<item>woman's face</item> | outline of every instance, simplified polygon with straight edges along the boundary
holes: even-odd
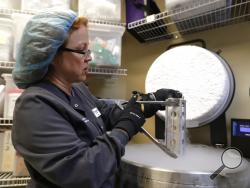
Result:
[[[63,77],[66,81],[70,83],[79,82],[86,80],[86,77],[88,73],[88,62],[92,60],[90,55],[85,55],[73,52],[61,50],[58,54],[57,59],[54,65],[55,65],[55,69],[58,74]],[[88,50],[89,44],[88,30],[87,29],[83,24],[80,28],[70,33],[66,43],[64,47],[70,49],[85,52]]]

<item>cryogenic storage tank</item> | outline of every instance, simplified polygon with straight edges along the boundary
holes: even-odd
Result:
[[[200,47],[187,45],[173,48],[167,51],[157,58],[148,71],[145,84],[146,92],[153,92],[161,88],[169,88],[181,91],[186,101],[186,124],[188,128],[201,126],[209,123],[213,121],[226,111],[232,100],[235,86],[233,74],[225,60],[215,53]],[[120,175],[120,187],[149,188],[189,188],[193,187],[206,188],[233,188],[237,187],[246,188],[250,188],[250,181],[248,177],[250,170],[249,162],[244,159],[242,163],[238,168],[232,169],[224,169],[214,180],[210,179],[210,175],[222,165],[221,158],[223,150],[209,146],[195,145],[190,144],[186,147],[184,155],[180,156],[176,159],[170,157],[166,154],[154,144],[135,144],[126,146],[126,153],[122,161],[122,165]],[[165,111],[158,111],[157,114],[164,120]]]
[[[176,159],[170,157],[166,154],[154,144],[134,144],[126,146],[126,153],[123,159],[120,175],[119,187],[122,188],[195,188],[237,188],[235,187],[244,188],[250,188],[250,183],[249,176],[250,170],[250,166],[248,161],[244,159],[239,167],[234,169],[229,169],[225,168],[215,179],[211,180],[210,175],[222,165],[221,159],[222,149],[216,149],[210,146],[194,145],[187,145],[186,154]]]

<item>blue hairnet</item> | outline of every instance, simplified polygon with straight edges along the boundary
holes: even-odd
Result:
[[[72,25],[76,18],[76,13],[70,10],[51,10],[49,11],[43,12],[32,17],[30,21],[27,24],[24,30],[17,55],[15,67],[12,73],[15,84],[20,88],[24,89],[33,83],[40,81],[44,77],[48,70],[48,67],[52,62],[56,54],[58,49],[65,41],[68,35],[68,33]]]

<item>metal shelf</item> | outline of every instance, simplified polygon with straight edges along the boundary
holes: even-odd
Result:
[[[0,172],[0,187],[26,187],[31,178],[27,176],[28,177],[17,177],[13,176],[13,172]],[[10,128],[12,125],[12,119],[0,118],[0,130],[2,129],[6,130],[6,128]]]
[[[99,67],[89,67],[89,74],[103,75],[107,75],[122,76],[127,76],[127,69],[110,68]]]
[[[157,14],[149,16],[144,19],[139,20],[134,22],[128,23],[128,31],[132,34],[141,42],[146,42],[159,40],[166,39],[177,38],[183,35],[201,31],[213,29],[224,26],[244,22],[250,21],[250,0],[232,0],[231,4],[220,8],[216,8],[218,4],[225,3],[225,0],[208,0],[206,1],[200,1],[200,4],[189,5],[189,7],[182,9],[178,9],[167,11]],[[207,12],[200,14],[194,15],[194,12],[198,12],[199,9],[208,10]]]
[[[89,74],[100,75],[106,75],[123,76],[127,76],[127,69],[114,68],[106,67],[89,67]],[[0,62],[0,69],[5,69],[12,70],[14,68],[15,62],[1,61]]]
[[[0,61],[0,69],[7,69],[12,70],[14,68],[15,62],[4,61]]]
[[[4,118],[0,118],[0,128],[8,127],[12,126],[13,122],[13,120],[11,119]]]
[[[29,177],[16,177],[12,176],[12,172],[1,172],[0,175],[0,187],[22,187],[27,186],[27,185],[29,182],[31,178]]]
[[[120,26],[124,26],[125,28],[126,24],[127,23],[123,23],[112,21],[100,20],[88,19],[89,22],[99,24],[109,25]]]
[[[0,14],[11,16],[13,13],[17,13],[24,14],[34,15],[38,13],[40,13],[36,11],[32,11],[26,10],[28,11],[22,10],[12,9],[8,9],[0,8]],[[89,19],[89,22],[98,24],[111,25],[120,26],[124,26],[127,24],[123,23],[122,23],[114,21],[98,20],[93,19]]]
[[[33,15],[37,13],[33,11],[27,11],[14,9],[10,9],[0,8],[0,14],[9,15],[13,14],[14,13],[28,14]]]

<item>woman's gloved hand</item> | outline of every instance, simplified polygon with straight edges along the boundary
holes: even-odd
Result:
[[[143,94],[141,94],[141,97],[143,101],[164,101],[169,98],[180,98],[182,97],[182,93],[179,92],[179,91],[171,89],[160,89],[153,93]],[[165,110],[165,106],[158,104],[144,104],[144,114],[146,118],[153,116],[158,110]]]
[[[135,95],[133,95],[122,112],[121,111],[120,117],[117,121],[115,127],[123,130],[126,131],[130,139],[136,134],[140,131],[140,129],[143,125],[145,121],[144,113],[142,112],[140,104],[136,102],[137,100],[137,96]]]

